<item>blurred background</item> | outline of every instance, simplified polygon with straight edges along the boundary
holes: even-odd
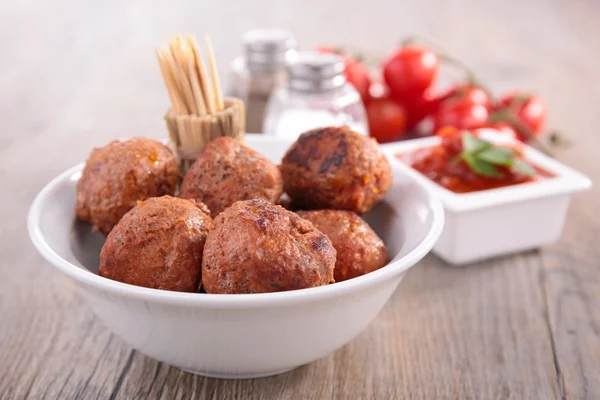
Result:
[[[579,121],[578,129],[591,131],[600,122],[595,114],[599,90],[597,83],[569,78],[575,76],[592,76],[599,60],[586,57],[586,53],[598,48],[596,30],[597,2],[581,0],[482,1],[472,0],[405,2],[383,0],[363,1],[190,1],[151,2],[141,1],[67,1],[57,2],[30,0],[4,3],[0,6],[2,62],[0,81],[2,92],[17,95],[1,97],[0,109],[3,115],[1,144],[4,148],[25,131],[47,135],[48,140],[35,143],[56,146],[52,130],[73,132],[68,141],[78,141],[82,136],[95,135],[99,144],[114,136],[144,135],[158,137],[166,133],[162,116],[168,104],[153,50],[175,32],[192,32],[201,38],[205,32],[211,35],[223,85],[227,86],[229,63],[242,52],[240,34],[251,29],[271,27],[288,29],[295,33],[301,49],[311,49],[321,44],[342,45],[380,59],[393,50],[403,37],[418,35],[437,41],[450,53],[468,64],[496,91],[518,88],[539,94],[549,109],[548,125],[568,132],[573,120]],[[25,82],[36,91],[19,91]],[[81,159],[84,154],[77,154],[72,161]]]

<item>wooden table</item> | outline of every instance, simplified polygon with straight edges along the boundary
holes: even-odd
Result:
[[[360,337],[330,356],[286,374],[261,380],[227,381],[201,378],[138,354],[105,329],[74,292],[74,284],[43,261],[30,244],[25,227],[26,212],[37,191],[56,174],[86,157],[91,147],[120,136],[143,135],[162,138],[166,133],[161,117],[167,104],[151,49],[173,31],[211,32],[223,74],[228,60],[239,52],[238,35],[247,29],[262,26],[285,26],[295,31],[306,48],[321,43],[350,44],[381,57],[400,37],[416,32],[434,38],[476,70],[497,91],[517,87],[537,91],[549,107],[549,126],[568,132],[575,145],[558,157],[600,182],[600,87],[597,74],[600,67],[599,3],[589,0],[548,0],[484,2],[473,0],[440,2],[374,1],[367,11],[359,0],[336,6],[315,1],[246,2],[192,1],[159,6],[147,2],[93,1],[47,2],[36,1],[3,3],[0,18],[2,61],[0,65],[1,110],[0,173],[3,194],[0,204],[0,399],[80,398],[349,399],[503,399],[600,398],[600,188],[574,198],[562,240],[552,247],[456,269],[430,255],[410,272],[378,318]]]

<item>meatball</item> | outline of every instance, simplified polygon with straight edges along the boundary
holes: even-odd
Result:
[[[202,282],[207,293],[248,293],[273,292],[306,288],[324,285],[333,282],[333,273],[336,257],[336,252],[329,238],[318,230],[309,222],[301,218],[296,214],[261,199],[235,202],[216,218],[214,228],[210,231],[206,242],[202,264]]]
[[[184,177],[179,196],[183,198],[192,198],[206,204],[210,210],[213,218],[237,201],[261,198],[273,203],[277,202],[283,191],[283,182],[279,168],[262,155],[229,137],[220,137],[208,143]]]
[[[204,245],[209,231],[213,223],[206,207],[191,200],[180,199],[169,196],[162,196],[141,202],[125,215],[109,234],[101,251],[99,273],[103,277],[130,284],[151,288],[176,291],[193,292],[198,290],[201,279],[201,263]]]
[[[178,162],[173,153],[163,144],[154,140],[138,137],[123,141],[115,140],[103,147],[94,149],[89,156],[77,185],[77,195],[75,213],[79,219],[92,224],[95,229],[99,230],[106,235],[128,211],[134,207],[137,201],[168,194],[173,196],[179,177]]]
[[[363,219],[353,212],[341,210],[317,210],[313,211],[299,211],[298,214],[309,221],[319,230],[328,236],[337,252],[337,258],[334,273],[335,282],[346,280],[377,270],[388,263],[387,250],[385,244]]]
[[[285,154],[281,166],[286,193],[292,198],[294,205],[307,209],[328,208],[350,210],[362,214],[367,212],[382,199],[392,184],[392,176],[390,164],[379,148],[376,140],[357,134],[344,125],[343,127],[329,127],[312,130],[301,135]]]

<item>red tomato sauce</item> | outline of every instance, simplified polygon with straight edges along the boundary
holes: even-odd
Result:
[[[553,177],[552,174],[536,166],[533,166],[537,173],[533,176],[527,176],[513,169],[505,167],[496,167],[501,176],[495,177],[482,176],[473,172],[463,160],[453,162],[454,158],[463,151],[460,141],[453,138],[443,138],[441,145],[424,148],[395,155],[400,159],[436,183],[455,193],[467,193],[498,188],[541,180]]]

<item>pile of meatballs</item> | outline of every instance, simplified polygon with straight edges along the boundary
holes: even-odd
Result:
[[[382,241],[360,216],[382,200],[392,183],[391,167],[375,141],[351,131],[348,127],[327,127],[306,132],[290,147],[279,167],[257,152],[228,137],[217,138],[206,146],[183,178],[176,197],[180,176],[177,158],[168,147],[157,141],[139,137],[110,143],[91,152],[77,185],[76,216],[107,236],[100,255],[99,274],[106,278],[143,287],[175,291],[229,294],[276,292],[320,286],[353,278],[380,268],[388,262],[387,249]]]

